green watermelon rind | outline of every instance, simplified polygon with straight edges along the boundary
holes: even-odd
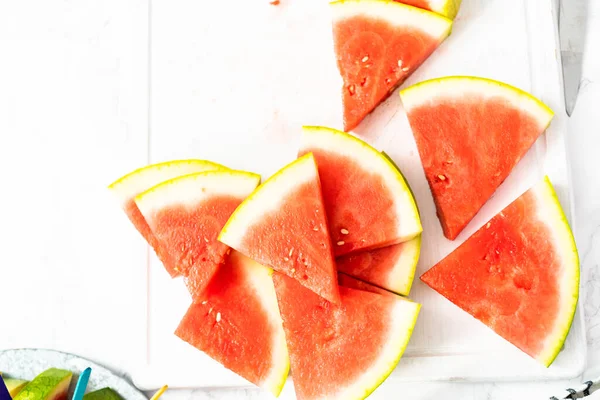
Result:
[[[564,262],[567,268],[567,277],[562,281],[568,284],[566,289],[570,289],[571,294],[567,293],[562,305],[563,312],[559,314],[561,319],[557,324],[555,337],[551,337],[547,339],[551,344],[535,358],[547,367],[552,364],[560,352],[570,331],[576,310],[579,298],[580,271],[579,264],[579,257],[574,237],[566,216],[560,204],[558,197],[548,176],[544,176],[544,184],[539,186],[543,191],[540,195],[552,209],[545,215],[552,218],[547,222],[558,235],[558,242],[561,246],[564,252],[568,253],[568,263]],[[561,293],[561,297],[566,294],[565,293]]]
[[[303,126],[303,132],[325,132],[334,136],[341,137],[343,141],[347,141],[369,152],[370,155],[374,157],[373,160],[381,160],[390,172],[394,175],[394,180],[400,185],[400,192],[408,194],[407,199],[408,200],[404,206],[410,211],[410,216],[403,214],[403,218],[410,219],[415,221],[415,228],[414,233],[402,238],[401,242],[410,240],[420,235],[422,231],[422,227],[419,210],[411,188],[401,172],[394,163],[385,153],[381,152],[362,140],[348,133],[330,128],[318,126]]]
[[[284,350],[282,354],[274,355],[273,359],[274,363],[279,365],[275,366],[270,375],[262,382],[261,387],[270,391],[276,398],[280,394],[286,382],[290,368],[290,363],[285,336],[282,326],[283,322],[281,318],[274,285],[272,277],[274,273],[272,269],[261,264],[242,255],[241,253],[234,251],[231,255],[241,257],[251,264],[246,265],[254,270],[251,278],[262,304],[268,312],[270,316],[277,320],[272,322],[281,328],[280,337],[275,337],[275,342],[272,349]],[[270,298],[272,302],[266,301]]]
[[[193,173],[176,177],[160,183],[146,190],[135,197],[135,202],[147,221],[152,211],[167,205],[174,204],[184,204],[195,199],[190,196],[195,194],[197,198],[204,194],[204,186],[201,191],[196,190],[203,183],[207,183],[213,180],[214,186],[223,186],[224,190],[218,193],[237,195],[244,198],[248,195],[260,184],[260,175],[250,172],[226,169],[224,170],[216,170]],[[187,193],[187,189],[196,189],[189,193],[189,198],[186,193],[173,193],[180,190],[180,189]],[[247,184],[247,187],[241,187],[240,183]]]
[[[444,6],[438,9],[433,9],[431,10],[442,15],[450,19],[454,19],[456,16],[460,8],[462,0],[446,0]]]
[[[131,197],[139,194],[140,190],[144,191],[156,185],[161,182],[172,179],[178,176],[185,175],[197,172],[216,170],[229,170],[229,168],[217,163],[211,161],[198,159],[182,159],[180,160],[174,160],[153,164],[139,168],[123,176],[111,183],[108,187],[121,201],[127,200]]]
[[[503,97],[512,102],[518,101],[522,103],[515,106],[530,114],[536,113],[535,117],[540,123],[544,125],[544,129],[548,127],[555,113],[544,103],[539,99],[523,90],[503,82],[487,78],[472,76],[447,76],[423,81],[404,89],[399,92],[402,102],[406,111],[410,114],[410,109],[426,102],[435,102],[436,97],[441,97],[443,94],[448,93],[448,98],[461,96],[466,89],[475,89],[482,93],[486,93],[496,90],[495,94]],[[524,106],[529,107],[526,110]],[[446,89],[443,85],[447,85]]]
[[[353,400],[363,400],[375,391],[389,376],[394,370],[398,364],[404,353],[412,336],[418,317],[421,308],[420,304],[398,296],[396,301],[403,305],[411,305],[413,308],[410,313],[410,318],[406,318],[406,313],[402,313],[403,317],[399,324],[408,327],[404,335],[398,335],[397,339],[386,344],[390,352],[381,351],[385,355],[392,353],[391,358],[385,362],[384,366],[378,371],[367,371],[377,376],[363,388],[359,391],[352,390],[351,393],[344,393],[335,398]]]
[[[330,7],[349,6],[355,5],[360,6],[365,6],[369,8],[377,6],[386,7],[393,7],[399,10],[421,16],[425,17],[431,21],[437,21],[434,23],[440,23],[440,27],[443,27],[441,36],[445,38],[450,34],[452,26],[452,19],[445,16],[440,13],[427,10],[416,7],[392,0],[337,0],[329,3]],[[384,17],[394,22],[396,22],[388,12]],[[410,21],[408,22],[422,28],[419,24],[420,21]],[[452,12],[451,7],[447,7],[448,12]],[[461,0],[448,0],[451,1],[463,1]]]

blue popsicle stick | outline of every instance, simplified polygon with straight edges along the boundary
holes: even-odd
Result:
[[[86,390],[91,372],[91,367],[87,367],[80,375],[75,389],[72,400],[82,400]]]
[[[5,385],[3,378],[0,377],[0,400],[11,400],[11,397],[6,386]]]

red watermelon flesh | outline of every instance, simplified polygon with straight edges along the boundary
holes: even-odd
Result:
[[[283,386],[289,369],[289,361],[281,319],[279,313],[270,270],[234,251],[224,264],[220,267],[203,294],[191,305],[175,333],[179,337],[231,370],[249,381],[270,391],[277,397]]]
[[[189,159],[191,160],[178,160],[149,165],[145,167],[138,169],[126,175],[109,185],[109,190],[114,193],[120,202],[124,211],[135,227],[145,239],[155,252],[169,274],[173,277],[180,275],[175,266],[171,264],[169,259],[168,252],[160,246],[160,243],[152,232],[145,219],[138,208],[135,202],[135,197],[154,186],[160,183],[176,177],[192,173],[215,170],[227,170],[227,168],[219,164],[204,160]]]
[[[186,282],[193,297],[199,295],[224,259],[229,247],[217,240],[218,234],[236,208],[255,188],[261,179],[258,175],[237,171],[215,171],[188,175],[165,182],[136,197],[136,203],[162,248],[166,251],[170,265],[175,265],[176,271],[187,278]]]
[[[549,180],[547,178],[516,200],[482,227],[458,248],[421,277],[424,282],[455,304],[488,326],[501,336],[546,366],[550,365],[562,347],[572,321],[578,297],[579,267],[576,247],[570,230]]]
[[[338,281],[339,285],[347,288],[365,291],[382,295],[389,296],[396,296],[395,294],[386,290],[382,289],[378,287],[354,278],[343,273],[338,273]]]
[[[435,203],[444,234],[449,239],[454,240],[491,196],[550,123],[554,113],[537,99],[515,88],[499,82],[473,77],[448,77],[420,83],[402,91],[401,95],[416,142],[423,166]]]
[[[339,302],[336,272],[317,168],[312,154],[307,154],[280,170],[262,185],[245,201],[236,210],[219,236],[219,240],[262,264],[267,265],[298,280],[302,284],[332,302]]]
[[[296,395],[299,400],[316,399],[362,399],[368,396],[391,372],[401,357],[411,335],[419,310],[419,305],[395,296],[387,296],[348,288],[340,287],[341,304],[336,305],[324,299],[283,274],[274,273],[273,277],[290,356],[290,361]]]
[[[341,257],[336,260],[337,269],[341,272],[398,294],[404,295],[408,295],[410,291],[414,277],[420,253],[420,248],[421,238],[419,237],[406,242],[374,250],[366,251]]]
[[[450,33],[452,22],[437,14],[392,1],[382,0],[345,0],[331,3],[334,17],[333,28],[334,48],[337,60],[337,65],[343,80],[342,96],[344,112],[344,130],[348,131],[353,129],[428,57]]]
[[[420,234],[422,228],[416,204],[409,187],[401,173],[386,156],[365,142],[347,133],[324,127],[304,126],[303,131],[303,139],[299,155],[312,153],[317,162],[324,204],[326,210],[334,252],[338,256],[362,250],[377,248],[409,240]]]

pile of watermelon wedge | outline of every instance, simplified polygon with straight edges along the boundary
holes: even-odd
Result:
[[[365,399],[394,370],[409,343],[421,306],[408,299],[421,250],[422,230],[419,210],[408,183],[392,159],[353,134],[324,127],[305,126],[297,158],[262,183],[259,175],[203,160],[180,160],[154,164],[134,171],[109,185],[130,220],[150,245],[170,276],[184,278],[192,302],[174,334],[242,377],[278,396],[291,369],[297,399]],[[550,124],[554,113],[538,99],[510,85],[485,78],[453,76],[418,83],[399,92],[445,237],[465,242],[422,275],[420,280],[545,366],[549,366],[559,354],[571,326],[579,296],[579,259],[572,233],[550,180],[545,176],[467,239],[460,235]],[[460,0],[340,0],[332,3],[334,49],[343,81],[344,131],[352,130],[428,58],[449,34]]]
[[[387,156],[353,135],[323,127],[304,127],[299,157],[262,183],[256,174],[233,170],[216,163],[200,160],[181,160],[151,165],[126,175],[110,186],[133,223],[152,246],[171,276],[184,276],[193,302],[176,330],[176,335],[249,381],[279,395],[291,367],[298,399],[366,397],[393,371],[408,344],[421,306],[399,295],[408,295],[419,256],[421,225],[416,203],[402,174]]]

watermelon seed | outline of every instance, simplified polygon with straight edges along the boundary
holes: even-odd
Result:
[[[230,255],[231,251],[231,248],[229,248],[226,253],[228,255]]]
[[[342,228],[340,231],[343,235],[346,235],[350,232],[346,229]]]
[[[390,84],[391,83],[391,79],[390,78],[386,78],[385,81],[386,84]]]
[[[291,249],[290,250],[288,255],[290,256],[288,257],[292,257],[293,252],[293,248]]]
[[[489,229],[491,225],[491,224],[489,221],[486,225],[486,229]]]
[[[213,308],[211,307],[209,310],[209,314],[212,313]]]
[[[405,72],[409,70],[409,68],[407,67],[405,67],[401,69],[403,70],[401,71]]]
[[[397,65],[399,66],[397,67],[402,67],[403,63],[403,61],[402,60],[398,60]]]
[[[446,179],[445,175],[441,174],[439,176],[438,174],[438,178],[442,181],[445,181]]]
[[[350,94],[350,95],[354,95],[355,93],[355,85],[350,85],[348,86],[348,90]],[[317,211],[318,213],[318,210]]]
[[[289,261],[289,258],[288,257],[284,257],[284,261],[287,261],[285,262]]]
[[[204,240],[207,244],[209,241],[205,236]]]
[[[345,242],[343,241],[338,241],[337,244],[339,246],[341,246],[345,244]]]
[[[218,323],[221,319],[221,314],[219,311],[216,315],[216,320]]]
[[[207,304],[207,301],[205,300],[200,303],[203,305]]]
[[[318,231],[320,229],[318,227],[314,227],[313,229],[314,231]]]
[[[366,56],[362,58],[362,62],[364,63],[368,61],[370,59],[368,58],[370,57]]]
[[[361,82],[361,86],[364,86],[366,83],[367,78],[365,77],[364,77]]]
[[[295,273],[295,268],[292,268],[291,271],[292,274]]]

